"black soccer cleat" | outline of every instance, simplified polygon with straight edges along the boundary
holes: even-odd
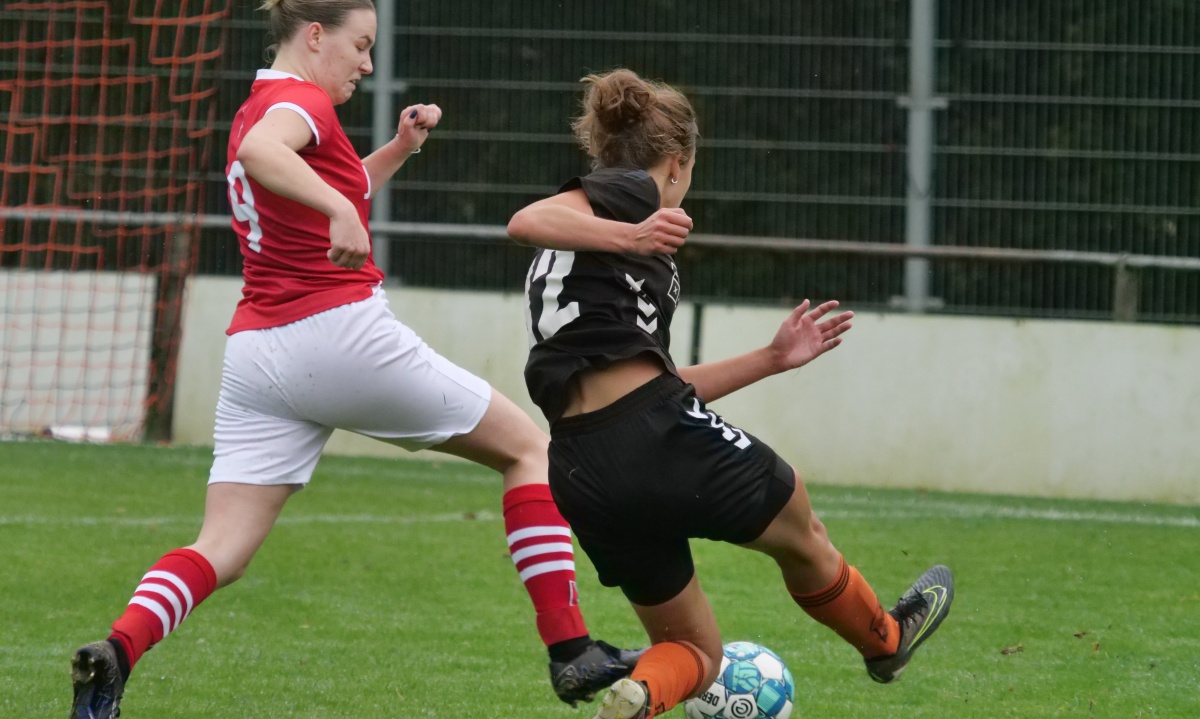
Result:
[[[645,685],[629,678],[623,678],[614,683],[600,704],[594,719],[645,719],[649,714],[649,708],[650,698]]]
[[[616,648],[602,641],[597,640],[591,642],[583,652],[568,662],[550,662],[549,667],[551,682],[558,698],[574,707],[580,701],[590,702],[598,692],[611,686],[618,680],[627,677],[633,670],[645,649],[633,651]]]
[[[99,641],[84,646],[77,650],[72,659],[72,675],[74,696],[70,719],[115,719],[120,716],[119,704],[124,690],[124,682],[119,667],[115,648],[107,641]]]
[[[925,572],[905,593],[888,613],[896,620],[900,628],[899,650],[893,655],[864,660],[870,678],[879,683],[889,683],[900,677],[915,651],[938,627],[948,614],[954,595],[953,577],[948,567],[936,565]]]

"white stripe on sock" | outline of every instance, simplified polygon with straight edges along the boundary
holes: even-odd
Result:
[[[175,620],[171,628],[172,630],[178,627],[184,618],[182,605],[176,594],[169,589],[159,584],[151,583],[141,583],[134,592],[151,592],[160,595],[169,601],[173,608]]]
[[[510,547],[517,542],[528,538],[541,536],[558,537],[571,537],[569,528],[560,526],[536,526],[515,531],[507,535],[507,542]]]
[[[569,570],[575,572],[575,563],[570,560],[559,560],[561,561],[545,562],[533,565],[519,572],[520,579],[524,582],[539,575],[552,572]]]
[[[172,573],[155,570],[147,573],[143,578],[143,580],[152,578],[163,579],[169,582],[179,589],[181,596],[186,600],[186,610],[180,620],[189,615],[193,607],[193,600],[191,592],[185,583],[178,577]]]
[[[573,545],[569,543],[544,543],[530,546],[512,553],[512,559],[515,564],[530,557],[550,553],[564,553],[573,555]]]
[[[128,604],[135,604],[143,607],[153,612],[161,620],[163,628],[163,637],[170,633],[170,623],[168,615],[164,607],[154,600],[139,596],[134,596]]]

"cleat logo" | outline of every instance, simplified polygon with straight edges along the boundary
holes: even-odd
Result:
[[[948,596],[947,589],[939,584],[925,589],[921,593],[927,603],[928,610],[925,620],[913,638],[912,644],[919,642],[929,629],[936,624],[938,620],[945,610]]]

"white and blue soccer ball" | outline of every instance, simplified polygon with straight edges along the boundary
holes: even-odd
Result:
[[[725,644],[720,670],[714,684],[701,694],[685,703],[685,713],[689,719],[789,719],[793,708],[795,684],[791,673],[779,656],[765,647],[751,642],[734,642]]]

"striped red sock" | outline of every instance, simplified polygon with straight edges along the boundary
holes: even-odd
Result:
[[[539,635],[547,646],[585,636],[588,632],[578,606],[573,548],[568,524],[559,512],[545,483],[516,486],[504,494],[503,507],[508,546],[514,563],[535,608]]]
[[[216,575],[210,563],[201,554],[189,549],[177,549],[163,556],[143,577],[124,613],[112,626],[113,632],[109,638],[121,642],[131,669],[145,652],[181,624],[194,608],[214,591],[216,584]]]

